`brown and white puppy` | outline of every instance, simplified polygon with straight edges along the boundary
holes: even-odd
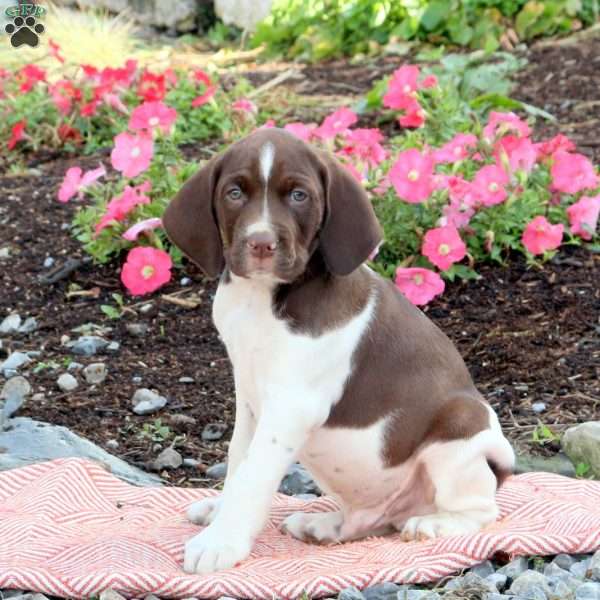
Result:
[[[464,363],[449,339],[394,287],[363,264],[380,241],[381,231],[366,193],[339,163],[280,129],[257,131],[211,160],[186,183],[167,208],[163,221],[170,239],[211,277],[222,275],[213,306],[213,318],[235,369],[236,421],[229,450],[228,471],[222,496],[192,504],[187,515],[196,523],[209,526],[185,544],[184,569],[189,572],[204,573],[231,567],[249,556],[253,542],[267,521],[271,500],[291,463],[298,459],[308,468],[321,488],[339,501],[339,512],[293,514],[284,521],[284,529],[295,538],[327,544],[398,529],[406,540],[472,533],[497,519],[495,494],[499,478],[512,471],[514,456],[491,408],[475,388]]]

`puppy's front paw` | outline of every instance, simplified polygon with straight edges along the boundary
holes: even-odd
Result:
[[[292,514],[285,519],[281,526],[282,531],[289,534],[302,541],[310,543],[325,544],[334,542],[340,539],[343,517],[341,512],[319,513],[303,513],[300,512]]]
[[[221,497],[211,497],[196,502],[189,506],[186,515],[190,521],[198,525],[205,526],[211,523],[214,519],[217,513],[221,503]]]
[[[184,559],[184,570],[189,573],[206,574],[216,571],[231,568],[249,556],[251,548],[251,542],[236,534],[232,535],[217,528],[210,526],[192,538],[185,544]]]

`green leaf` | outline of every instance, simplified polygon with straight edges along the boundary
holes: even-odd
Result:
[[[432,0],[423,14],[420,23],[427,31],[432,31],[437,28],[440,23],[448,16],[448,6],[446,0]]]
[[[109,305],[104,304],[100,306],[101,311],[111,319],[119,319],[121,316],[121,311],[118,309],[110,305]]]

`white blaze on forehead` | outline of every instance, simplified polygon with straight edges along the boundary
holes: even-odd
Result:
[[[268,184],[273,165],[275,152],[275,147],[271,142],[267,142],[260,148],[259,155],[259,165],[260,175],[264,184],[264,192],[262,212],[260,220],[249,225],[246,231],[246,236],[263,231],[272,231],[271,221],[268,206]]]
[[[275,149],[271,142],[268,142],[261,147],[259,157],[261,174],[263,181],[265,184],[265,193],[268,186],[268,182],[272,168],[274,159]]]

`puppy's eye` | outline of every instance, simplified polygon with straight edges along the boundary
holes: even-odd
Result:
[[[295,189],[291,192],[290,196],[293,201],[299,203],[304,202],[308,197],[307,193],[300,189]]]
[[[242,195],[242,191],[238,186],[234,186],[228,190],[226,194],[227,198],[233,201],[238,201],[241,199]]]

